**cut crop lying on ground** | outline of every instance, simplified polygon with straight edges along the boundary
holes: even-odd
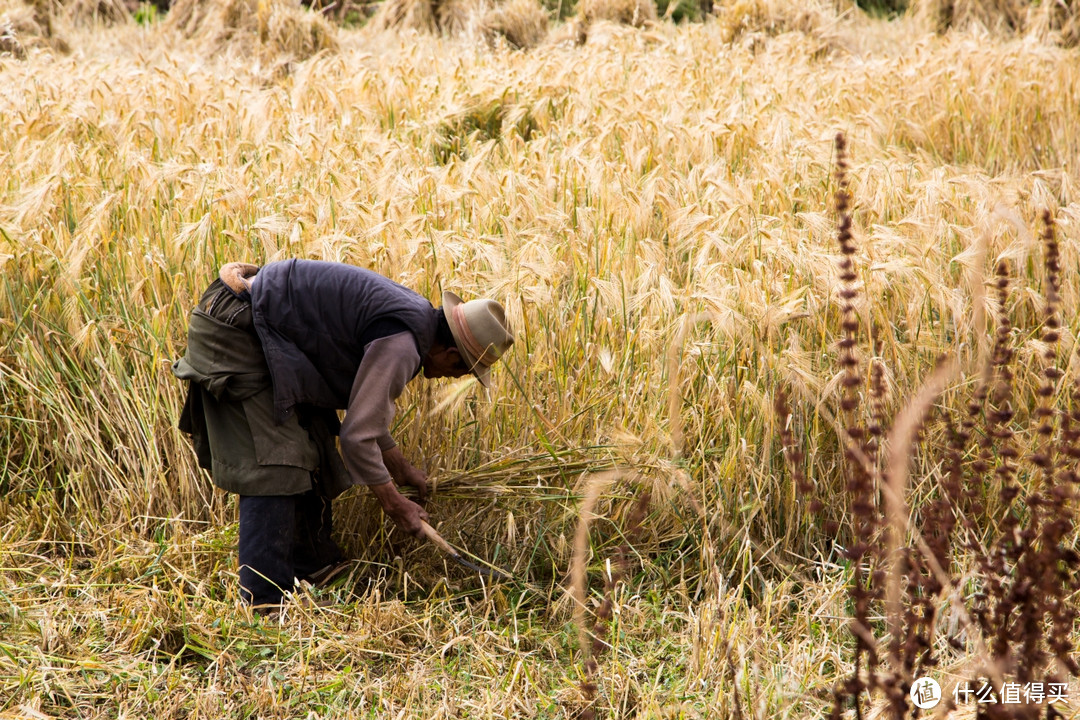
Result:
[[[62,717],[428,716],[557,717],[587,709],[608,717],[812,717],[827,714],[837,680],[853,676],[846,596],[857,570],[844,554],[853,536],[837,417],[845,393],[835,346],[844,322],[836,268],[831,139],[843,128],[855,149],[849,167],[861,294],[850,309],[875,336],[881,418],[914,394],[943,351],[969,362],[985,339],[976,268],[1010,262],[1017,389],[1040,387],[1044,296],[1035,223],[1040,208],[1054,208],[1062,269],[1077,267],[1080,72],[1073,55],[1053,45],[955,32],[940,38],[911,20],[890,26],[836,14],[823,25],[750,31],[754,42],[736,42],[723,22],[639,30],[597,22],[584,45],[505,53],[435,36],[337,31],[338,53],[317,53],[268,83],[257,55],[207,53],[206,44],[161,26],[72,31],[73,56],[39,52],[1,60],[0,267],[0,713]],[[428,509],[448,540],[514,573],[522,582],[494,586],[444,563],[436,551],[392,530],[363,491],[338,501],[338,533],[358,562],[348,577],[325,594],[341,604],[323,616],[292,607],[280,625],[256,622],[237,608],[234,505],[196,471],[186,439],[174,428],[182,393],[167,366],[182,353],[188,310],[222,262],[299,256],[344,261],[376,269],[434,299],[444,289],[502,300],[519,339],[486,393],[471,380],[410,386],[393,431],[410,458],[431,468],[438,486]],[[806,479],[824,506],[814,515],[785,465],[775,388],[787,386]],[[567,592],[582,500],[606,470],[636,480],[599,489],[579,546],[584,609]],[[944,467],[916,459],[910,507],[921,513]],[[1073,373],[1077,317],[1062,314],[1061,369]],[[1077,307],[1080,275],[1061,272],[1061,308]],[[597,636],[593,667],[580,648],[575,614]],[[1017,453],[1034,455],[1039,434],[1016,432]]]

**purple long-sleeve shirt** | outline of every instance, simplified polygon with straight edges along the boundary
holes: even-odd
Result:
[[[364,355],[351,388],[348,407],[339,433],[343,460],[355,484],[378,485],[391,481],[391,477],[383,461],[382,452],[394,448],[396,444],[389,434],[389,428],[396,411],[395,401],[400,395],[406,383],[417,373],[421,363],[415,341],[409,332],[402,332],[375,340],[365,346]]]

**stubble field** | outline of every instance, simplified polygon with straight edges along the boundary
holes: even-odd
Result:
[[[843,304],[835,197],[836,132],[846,137],[854,229],[859,368],[879,367],[879,381],[855,389],[880,400],[876,418],[899,414],[946,352],[959,363],[935,403],[962,413],[1002,313],[987,288],[999,259],[1008,260],[1016,416],[1009,419],[1021,458],[1037,452],[1046,295],[1039,213],[1052,212],[1060,247],[1062,327],[1050,405],[1068,413],[1077,334],[1080,123],[1080,55],[1035,37],[1005,37],[975,29],[935,35],[915,16],[889,23],[808,4],[768,28],[750,13],[681,26],[663,22],[641,29],[594,22],[584,44],[547,42],[527,52],[408,31],[336,30],[336,48],[290,64],[267,44],[209,46],[160,24],[69,28],[70,54],[40,48],[0,62],[0,718],[578,717],[595,682],[597,714],[618,718],[827,717],[836,681],[853,671],[851,544],[858,531],[844,477]],[[288,257],[343,261],[375,269],[435,300],[441,289],[502,300],[519,338],[488,393],[471,381],[413,382],[400,402],[395,437],[437,486],[428,510],[447,539],[515,573],[515,583],[483,582],[393,529],[360,488],[337,502],[336,527],[358,562],[346,580],[316,596],[340,601],[327,611],[293,607],[274,623],[251,617],[237,601],[234,504],[197,471],[187,440],[175,428],[183,393],[168,366],[183,353],[188,311],[223,263]],[[958,603],[936,598],[935,675],[943,684],[984,673],[985,654]],[[912,452],[905,532],[914,537],[946,471],[939,452]],[[979,581],[960,542],[951,566],[961,595]],[[810,488],[798,486],[781,437],[789,428]],[[590,672],[578,632],[606,632]],[[943,442],[944,426],[932,419],[922,428],[925,443]],[[576,556],[586,613],[570,593]],[[790,399],[791,423],[773,408],[781,389]],[[890,630],[879,608],[869,614],[879,638]],[[973,529],[989,538],[999,522],[987,516]],[[1061,544],[1077,546],[1071,525]],[[1075,510],[1075,490],[1060,505]]]

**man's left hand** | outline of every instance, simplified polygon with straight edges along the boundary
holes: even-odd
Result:
[[[424,504],[428,496],[427,474],[407,461],[399,448],[395,447],[383,453],[384,462],[396,484],[413,487],[417,492],[419,504]]]

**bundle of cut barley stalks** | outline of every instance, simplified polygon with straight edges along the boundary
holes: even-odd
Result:
[[[307,10],[296,0],[178,0],[172,6],[166,20],[167,25],[188,38],[202,41],[217,54],[233,48],[244,54],[262,55],[268,58],[283,57],[293,60],[305,60],[322,51],[335,51],[338,46],[335,27],[320,14]]]
[[[657,21],[658,15],[655,0],[581,0],[579,7],[579,13],[586,23],[590,23],[602,20],[637,27],[641,27]]]
[[[1056,2],[1034,3],[1021,0],[919,0],[913,4],[913,12],[923,23],[941,33],[953,28],[980,27],[1000,35],[1023,35],[1030,34],[1045,40],[1049,40],[1065,47],[1074,47],[1080,44],[1080,4],[1072,0],[1060,0]]]
[[[542,454],[495,460],[466,471],[448,473],[444,476],[432,475],[432,492],[448,498],[510,495],[527,495],[556,498],[564,498],[573,494],[573,484],[580,475],[609,469],[615,466],[614,460],[601,454],[610,448],[602,447],[556,450]]]
[[[42,49],[65,53],[70,52],[69,44],[54,26],[52,5],[42,0],[28,4],[18,0],[0,2],[0,57],[5,55],[21,59],[25,58],[30,51]]]
[[[377,30],[410,29],[422,32],[479,38],[492,45],[502,42],[514,49],[527,49],[538,45],[547,37],[549,16],[538,0],[507,0],[501,3],[488,0],[385,0],[372,19],[371,26]]]

